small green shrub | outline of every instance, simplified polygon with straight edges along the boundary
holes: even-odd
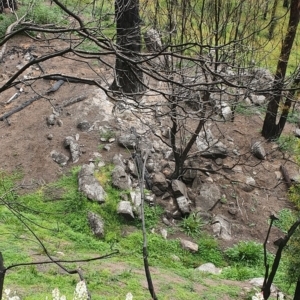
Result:
[[[295,137],[291,135],[282,135],[278,138],[277,142],[279,146],[282,151],[286,151],[292,154],[297,154],[297,148],[299,148],[299,143],[298,138]]]
[[[189,236],[196,237],[194,236],[199,236],[201,232],[201,228],[205,225],[204,224],[202,220],[196,213],[193,213],[188,216],[188,217],[183,219],[180,224],[180,228],[181,227],[183,232],[187,234]]]
[[[245,265],[257,265],[261,263],[263,259],[263,247],[262,245],[252,241],[242,241],[237,244],[232,247],[233,248],[228,248],[225,252],[226,255],[229,261],[229,262],[234,263]]]
[[[275,226],[282,230],[282,232],[287,233],[290,227],[296,220],[295,214],[289,209],[285,209],[285,208],[281,210],[278,215],[279,220],[275,220],[274,223]]]

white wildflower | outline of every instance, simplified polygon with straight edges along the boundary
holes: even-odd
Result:
[[[66,296],[62,295],[60,295],[60,292],[58,288],[55,288],[52,292],[52,299],[55,300],[66,300]]]
[[[126,298],[125,300],[132,300],[133,298],[133,297],[132,293],[128,292],[130,293],[127,293]]]
[[[9,289],[5,289],[4,291],[3,300],[20,300],[20,299],[16,294],[16,292],[14,292],[15,295],[14,296],[10,296],[11,290]]]
[[[88,293],[87,288],[85,282],[86,281],[81,281],[77,283],[76,288],[74,293],[74,297],[73,300],[84,300],[88,299]]]
[[[264,300],[263,293],[261,292],[259,292],[254,295],[256,296],[252,296],[252,300]]]

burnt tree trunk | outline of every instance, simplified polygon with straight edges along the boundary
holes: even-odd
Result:
[[[141,40],[139,10],[139,0],[115,0],[115,14],[117,29],[117,46],[116,53],[115,76],[114,81],[111,86],[110,89],[114,91],[118,91],[127,94],[140,94],[145,90],[145,86],[143,84],[143,73],[138,64],[138,55],[141,50]]]
[[[14,11],[15,10],[17,10],[17,4],[16,0],[0,0],[0,13],[2,13],[5,8],[6,8],[10,9]]]
[[[282,96],[282,90],[284,86],[284,81],[288,64],[289,58],[292,48],[296,34],[300,16],[300,0],[292,0],[291,2],[289,23],[286,35],[282,46],[281,51],[280,57],[278,61],[275,77],[273,85],[273,90],[271,98],[268,104],[267,111],[263,125],[262,134],[265,138],[269,140],[278,138],[281,134],[282,131],[285,124],[283,121],[276,124],[276,119],[278,112],[279,106]],[[283,112],[283,117],[287,116],[291,105],[291,101],[286,101]]]
[[[298,280],[296,284],[296,288],[294,294],[294,296],[293,300],[300,300],[300,278],[298,278]]]

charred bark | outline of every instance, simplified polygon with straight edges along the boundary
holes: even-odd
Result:
[[[117,29],[117,52],[115,68],[115,77],[110,89],[114,91],[118,91],[127,94],[137,94],[142,93],[145,89],[143,82],[143,72],[138,66],[138,54],[141,50],[141,40],[140,25],[141,21],[139,17],[139,0],[115,0],[115,14]]]

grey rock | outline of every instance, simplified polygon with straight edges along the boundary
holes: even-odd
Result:
[[[82,131],[85,132],[86,132],[90,129],[91,125],[87,120],[82,120],[84,121],[80,121],[77,125],[77,128]]]
[[[155,173],[154,174],[152,180],[152,189],[153,193],[157,196],[161,196],[162,195],[166,192],[168,188],[168,184],[166,179],[163,173],[159,172]]]
[[[207,263],[203,264],[197,268],[195,269],[199,271],[217,275],[221,273],[222,271],[222,269],[218,268],[212,263]]]
[[[163,238],[166,239],[167,239],[167,236],[168,234],[166,229],[162,228],[161,230],[160,228],[160,232]]]
[[[140,189],[138,188],[135,190],[130,191],[130,195],[131,201],[134,206],[135,207],[137,208],[141,206],[142,200],[142,196],[140,192]]]
[[[195,243],[184,239],[181,239],[180,242],[182,248],[188,251],[193,253],[197,252],[199,247],[198,248],[198,244]]]
[[[144,33],[144,39],[146,47],[149,52],[156,52],[161,50],[162,48],[162,44],[159,32],[156,30],[152,28],[151,28]]]
[[[92,212],[88,212],[88,221],[91,229],[94,235],[99,238],[103,238],[104,236],[104,220],[98,215]]]
[[[249,279],[249,283],[256,287],[261,288],[262,288],[264,280],[264,278],[262,277],[260,278],[254,278],[250,280]],[[278,290],[276,286],[273,283],[271,286],[271,292],[274,293]]]
[[[211,210],[215,205],[217,201],[221,198],[221,193],[219,187],[215,184],[207,183],[203,183],[200,189],[200,194],[196,199],[196,207],[199,207],[203,209],[201,210],[207,211]]]
[[[212,218],[212,214],[208,212],[200,211],[199,210],[196,214],[198,218],[199,217],[204,224],[209,224],[211,222]]]
[[[227,218],[222,215],[217,215],[213,218],[212,223],[212,228],[215,235],[225,240],[231,240],[231,224]]]
[[[125,169],[120,166],[116,166],[112,172],[112,184],[113,186],[122,190],[127,190],[131,188],[131,180],[130,178],[125,171]]]
[[[135,134],[131,134],[132,133],[128,134],[124,134],[119,137],[118,140],[119,145],[127,149],[134,149],[136,147],[137,143],[137,136]]]
[[[300,138],[300,128],[296,128],[294,132],[294,135],[298,138]]]
[[[120,201],[117,208],[117,213],[121,215],[127,219],[132,220],[134,219],[134,216],[132,207],[130,202],[128,201]]]
[[[126,168],[123,158],[122,154],[116,154],[113,156],[112,163],[116,166],[120,166],[124,169]]]
[[[262,95],[258,95],[252,94],[254,95],[251,95],[252,102],[256,105],[260,106],[265,104],[266,102],[266,97]]]
[[[60,119],[57,120],[57,125],[60,127],[64,126],[63,125],[63,121]]]
[[[246,192],[252,192],[255,188],[256,183],[254,178],[249,176],[247,178],[246,176],[245,183],[242,187],[242,189]]]
[[[69,160],[69,157],[62,153],[57,152],[59,151],[53,150],[50,154],[53,160],[57,163],[62,166],[65,166]]]
[[[225,121],[230,121],[232,118],[232,111],[230,107],[228,106],[224,106],[226,107],[222,107],[221,112],[223,117]]]
[[[47,137],[48,140],[52,140],[53,138],[53,134],[48,134]]]
[[[94,164],[90,163],[89,165],[86,164],[82,166],[82,167],[78,175],[78,190],[84,194],[88,199],[101,203],[104,203],[105,201],[106,194],[103,188],[100,184],[98,180],[94,177]]]
[[[175,197],[185,196],[187,199],[187,190],[186,186],[182,181],[178,180],[172,180],[171,184],[173,192],[174,192]]]
[[[219,158],[217,157],[223,158],[227,157],[228,153],[226,146],[221,142],[214,138],[213,134],[211,133],[210,129],[206,129],[204,132],[204,130],[200,132],[196,140],[196,144],[201,156],[208,158]]]
[[[81,154],[80,147],[78,143],[77,143],[73,137],[69,136],[67,137],[66,137],[64,141],[64,145],[65,147],[70,149],[70,151],[73,163],[79,162],[78,161]]]
[[[264,160],[266,156],[266,153],[264,148],[262,144],[263,143],[258,141],[256,142],[252,145],[251,150],[254,156],[259,159]]]
[[[180,210],[181,211],[183,215],[185,215],[189,214],[191,210],[190,205],[190,203],[188,199],[184,196],[178,196],[180,197],[176,197],[176,201]]]
[[[150,206],[155,204],[156,198],[157,197],[153,194],[148,194],[146,195],[145,196],[145,202],[147,202]]]
[[[51,114],[51,115],[47,117],[47,125],[50,126],[55,125],[56,120],[57,116],[55,114]]]

